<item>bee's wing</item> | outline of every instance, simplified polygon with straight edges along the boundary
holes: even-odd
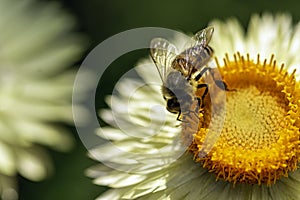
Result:
[[[212,27],[208,27],[196,33],[193,37],[193,39],[199,43],[204,45],[204,46],[208,45],[212,37],[214,30],[214,28]]]
[[[204,28],[206,29],[201,30],[194,35],[191,39],[191,40],[186,43],[185,46],[186,49],[191,47],[198,46],[207,46],[209,43],[212,37],[214,30],[214,28],[210,26],[211,27]]]
[[[184,52],[186,60],[197,68],[203,67],[201,66],[206,63],[205,54],[203,56],[203,51],[206,46],[208,46],[209,43],[212,37],[214,30],[214,28],[212,27],[208,27],[202,30],[201,30],[194,35],[184,46],[185,50]]]
[[[165,83],[166,77],[168,73],[169,70],[171,70],[171,65],[178,52],[177,48],[167,40],[162,38],[155,38],[151,40],[150,45],[150,54],[158,70],[163,83]]]

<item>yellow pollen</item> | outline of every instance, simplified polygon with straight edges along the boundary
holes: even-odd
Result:
[[[205,138],[210,134],[215,135],[209,129],[213,123],[219,123],[218,114],[212,114],[211,106],[215,106],[211,101],[209,93],[205,98],[204,106],[198,117],[192,112],[184,116],[182,126],[182,136],[184,143],[189,145],[188,150],[194,154],[194,160],[200,163],[212,173],[216,173],[216,179],[222,179],[232,183],[265,184],[270,185],[275,183],[281,176],[287,176],[290,171],[296,170],[298,165],[300,152],[299,130],[300,104],[300,85],[295,78],[295,71],[289,73],[282,64],[279,68],[273,54],[269,60],[260,61],[259,54],[254,62],[249,55],[241,56],[238,52],[231,60],[227,54],[224,60],[224,66],[220,65],[216,58],[216,63],[224,81],[227,85],[230,91],[226,91],[225,118],[224,123],[218,138],[208,151],[205,151],[205,156],[199,156],[202,151],[206,148]],[[194,109],[195,105],[191,105],[191,110]]]

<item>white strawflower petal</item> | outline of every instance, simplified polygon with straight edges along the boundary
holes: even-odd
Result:
[[[109,190],[105,192],[102,195],[96,199],[97,200],[118,200],[122,199],[123,193],[127,192],[126,191],[126,188],[118,189],[118,188],[114,191]]]
[[[101,137],[104,138],[108,140],[112,140],[116,141],[119,140],[123,140],[129,137],[128,135],[124,134],[125,133],[121,130],[108,127],[106,127],[101,130],[102,129],[98,129],[96,133]]]
[[[16,188],[16,184],[14,180],[10,177],[12,176],[7,176],[0,173],[0,184],[2,187],[0,191],[1,193],[0,197],[4,200],[8,199],[9,200],[14,199],[18,199],[18,194],[15,188]]]
[[[151,59],[152,58],[147,58],[149,59],[143,59],[137,63],[136,67],[134,68],[136,69],[138,73],[142,78],[145,82],[145,83],[149,83],[150,86],[151,88],[151,84],[150,83],[157,83],[155,84],[161,85],[162,83],[162,81],[157,71],[158,70],[148,70],[155,68],[155,65]],[[143,66],[144,67],[139,67],[139,66]],[[135,81],[134,79],[133,81]]]
[[[71,148],[73,144],[72,140],[70,140],[68,136],[61,135],[62,132],[67,132],[63,128],[59,129],[53,129],[52,130],[51,125],[45,124],[38,124],[26,119],[22,120],[20,118],[19,124],[16,130],[17,131],[22,131],[23,133],[20,139],[23,141],[28,141],[28,143],[38,143],[50,146],[55,149],[62,151],[66,151]],[[64,144],[59,145],[59,144],[61,140],[65,140]]]
[[[0,173],[4,174],[9,176],[14,174],[16,170],[15,169],[15,163],[14,154],[8,146],[0,142]]]
[[[17,167],[20,174],[25,177],[31,180],[35,181],[39,181],[43,179],[51,172],[52,168],[52,166],[49,158],[46,153],[41,150],[43,149],[39,149],[39,151],[34,150],[36,149],[31,149],[27,148],[29,149],[21,149],[16,151],[18,162],[18,166]]]
[[[243,53],[246,51],[244,42],[245,38],[244,32],[243,28],[237,20],[233,18],[228,20],[224,23],[218,20],[214,20],[209,25],[214,27],[214,35],[210,44],[213,48],[215,52],[216,56],[221,58],[224,57],[226,52],[241,51],[239,52]],[[225,40],[224,41],[224,37],[229,38]]]
[[[106,185],[110,187],[119,188],[124,187],[138,183],[146,179],[147,177],[148,176],[140,175],[132,175],[125,173],[120,173],[118,174],[112,174],[105,176],[100,177],[96,179],[95,178],[95,183],[101,185]]]

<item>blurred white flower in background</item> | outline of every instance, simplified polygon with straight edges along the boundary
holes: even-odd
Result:
[[[51,173],[52,166],[51,161],[44,148],[46,146],[59,151],[67,151],[72,147],[73,141],[71,136],[59,122],[73,123],[71,106],[72,90],[75,73],[74,69],[67,69],[73,64],[80,59],[85,43],[85,39],[75,33],[71,33],[75,23],[74,19],[63,11],[58,3],[52,2],[47,4],[26,0],[21,1],[15,0],[0,0],[0,107],[0,191],[2,199],[18,199],[15,179],[16,173],[32,181],[40,181]]]

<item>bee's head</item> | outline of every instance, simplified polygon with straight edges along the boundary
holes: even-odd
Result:
[[[180,111],[180,103],[179,103],[177,98],[176,97],[172,97],[174,98],[166,99],[167,104],[166,107],[166,108],[169,112],[174,113],[179,113]]]
[[[166,102],[166,108],[169,112],[174,113],[179,113],[180,111],[180,104],[177,97],[176,96],[169,88],[163,86],[162,89],[162,91],[163,97]]]

